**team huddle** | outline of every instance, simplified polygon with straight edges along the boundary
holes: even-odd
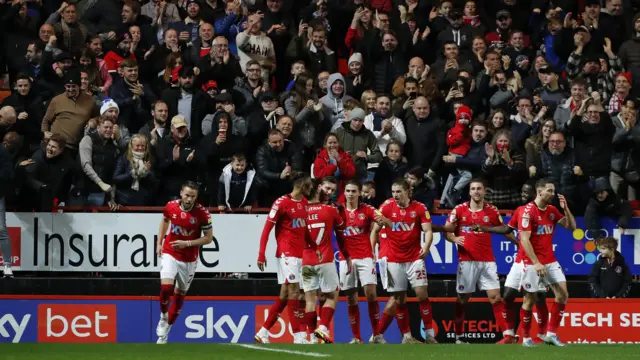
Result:
[[[353,179],[343,184],[344,200],[337,204],[329,203],[339,184],[332,176],[317,181],[301,175],[294,182],[294,191],[274,201],[261,235],[257,265],[262,272],[267,265],[266,248],[270,233],[275,226],[277,278],[281,286],[280,293],[263,325],[255,336],[255,342],[269,343],[269,331],[286,307],[295,344],[333,343],[329,330],[341,290],[346,294],[349,320],[353,334],[352,344],[362,344],[357,286],[362,286],[368,305],[368,315],[373,331],[368,343],[385,344],[384,334],[395,318],[402,335],[402,344],[424,342],[412,337],[407,301],[408,285],[415,291],[425,332],[424,344],[437,344],[432,326],[432,311],[427,289],[427,272],[424,260],[429,254],[434,232],[442,232],[445,239],[457,245],[459,258],[454,324],[457,345],[466,343],[463,331],[466,304],[475,289],[486,291],[497,323],[504,334],[500,344],[522,343],[526,347],[536,346],[537,341],[564,347],[556,333],[561,321],[568,296],[565,277],[553,253],[552,239],[556,224],[574,231],[576,224],[563,196],[557,195],[562,213],[552,203],[556,197],[554,183],[541,179],[536,185],[536,197],[529,203],[515,210],[508,225],[504,225],[498,209],[484,201],[485,185],[480,179],[470,182],[470,200],[455,207],[443,226],[432,224],[429,212],[423,204],[411,199],[411,186],[402,178],[392,184],[392,196],[377,209],[360,201],[362,185]],[[158,344],[166,344],[171,327],[176,320],[195,271],[198,248],[212,241],[211,218],[206,210],[195,203],[198,188],[188,183],[181,191],[181,199],[167,203],[159,231],[158,255],[162,257],[160,306],[161,316],[157,329]],[[506,279],[504,297],[501,296],[496,264],[492,249],[491,233],[501,234],[518,246],[518,254]],[[514,301],[520,290],[525,294],[520,313],[522,340],[516,335]],[[377,263],[383,288],[392,295],[380,314],[376,288],[378,282]],[[539,331],[535,341],[530,334],[534,303],[537,313]],[[549,286],[555,294],[555,301],[549,314],[544,299]],[[334,264],[333,234],[339,247],[339,270]],[[320,302],[319,323],[316,306]],[[513,234],[515,229],[519,235],[519,242]],[[170,222],[170,232],[163,241]]]

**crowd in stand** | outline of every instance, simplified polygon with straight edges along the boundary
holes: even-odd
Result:
[[[489,188],[488,201],[502,209],[512,209],[522,203],[521,188],[541,177],[551,178],[577,214],[589,213],[595,225],[599,216],[614,215],[622,228],[627,226],[640,177],[640,127],[637,123],[639,102],[634,84],[640,82],[640,1],[624,0],[185,0],[172,1],[94,0],[44,1],[0,0],[1,53],[0,72],[5,72],[12,89],[0,108],[0,135],[4,149],[2,157],[14,175],[2,183],[7,209],[47,211],[56,206],[138,206],[161,205],[177,196],[181,184],[190,179],[201,184],[201,203],[222,209],[269,207],[274,199],[292,190],[289,179],[298,172],[310,172],[314,177],[335,176],[342,182],[355,178],[365,183],[365,200],[375,206],[390,195],[390,182],[405,175],[414,188],[413,196],[430,207],[451,208],[465,199],[467,185],[472,177],[485,177]]]

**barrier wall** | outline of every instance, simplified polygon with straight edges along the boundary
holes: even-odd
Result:
[[[158,300],[152,297],[86,297],[0,296],[0,342],[10,343],[29,342],[91,343],[141,343],[156,342],[155,330],[159,317]],[[242,343],[253,342],[253,336],[266,318],[273,298],[245,297],[187,297],[184,307],[170,334],[169,342],[193,342]],[[562,324],[558,334],[562,340],[571,343],[640,343],[640,299],[599,300],[583,299],[572,299],[567,306]],[[474,343],[488,343],[497,341],[502,337],[494,320],[490,304],[484,299],[476,299],[468,305],[465,332],[468,341]],[[455,338],[453,328],[453,298],[433,299],[434,328],[438,342],[453,342]],[[347,315],[346,304],[343,299],[338,305],[331,334],[336,342],[343,343],[348,342],[352,336]],[[271,331],[272,342],[292,342],[292,335],[286,310]],[[424,336],[416,303],[409,303],[412,331],[417,339]],[[368,339],[371,333],[365,301],[360,301],[361,324],[363,339]],[[392,324],[385,336],[389,343],[400,343],[400,334],[396,325]],[[385,304],[381,301],[381,310]]]
[[[153,213],[7,213],[7,220],[13,248],[13,264],[18,270],[29,271],[137,272],[159,272],[159,262],[156,256],[157,230],[162,215]],[[200,251],[198,272],[259,272],[255,265],[260,235],[267,215],[243,214],[212,214],[214,241]],[[586,275],[599,255],[590,232],[585,230],[583,219],[578,217],[578,229],[571,233],[558,226],[553,240],[556,256],[567,275]],[[633,219],[623,235],[613,222],[604,218],[603,226],[606,233],[619,239],[619,250],[625,258],[633,274],[640,274],[640,219]],[[427,263],[428,272],[434,274],[455,274],[457,270],[457,248],[436,233]],[[500,274],[508,273],[516,251],[515,246],[501,236],[494,235],[493,248]],[[272,232],[267,251],[268,256],[275,254],[276,243]],[[276,273],[275,261],[269,261],[266,269],[268,273]],[[433,216],[434,223],[443,224],[447,218],[443,216]],[[505,223],[510,218],[504,217]]]

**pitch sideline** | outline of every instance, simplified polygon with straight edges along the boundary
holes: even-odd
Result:
[[[310,352],[282,349],[264,347],[256,345],[246,344],[230,344],[230,345],[242,347],[255,350],[275,352],[306,356],[315,357],[331,357],[331,355],[322,353]]]

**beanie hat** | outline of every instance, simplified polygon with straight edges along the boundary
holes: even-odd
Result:
[[[100,115],[104,115],[110,108],[114,108],[115,107],[119,112],[119,107],[117,103],[113,100],[110,98],[106,98],[102,101],[100,109]]]
[[[632,84],[632,74],[629,72],[621,72],[617,74],[616,78],[619,77],[623,77],[630,83],[628,84]]]
[[[349,65],[353,62],[358,62],[361,64],[363,64],[363,57],[361,53],[353,53],[350,57],[348,61],[348,65]]]
[[[471,113],[471,109],[468,106],[464,105],[458,109],[458,110],[456,114],[456,120],[459,121],[463,114],[464,115],[471,121],[472,117]]]
[[[364,120],[364,119],[366,116],[364,110],[358,107],[353,109],[352,109],[349,114],[349,121],[356,119]]]

